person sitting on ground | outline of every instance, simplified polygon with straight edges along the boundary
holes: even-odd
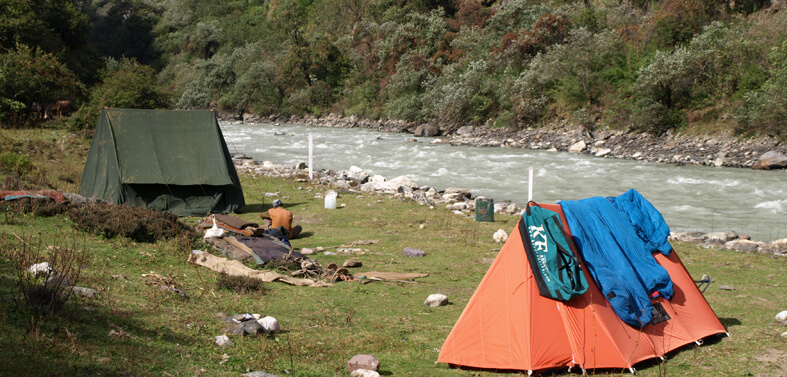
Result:
[[[302,228],[300,225],[292,226],[293,215],[292,212],[284,208],[280,199],[275,199],[272,204],[272,208],[260,214],[260,217],[266,220],[266,224],[271,228],[275,228],[284,227],[289,233],[289,239],[296,238],[301,232]],[[271,224],[267,224],[269,220]]]

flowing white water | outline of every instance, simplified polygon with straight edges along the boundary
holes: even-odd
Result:
[[[528,167],[535,167],[534,200],[543,203],[581,199],[593,196],[617,196],[632,188],[636,189],[662,213],[672,231],[689,231],[716,232],[730,229],[751,235],[753,239],[766,241],[787,237],[787,174],[783,171],[759,171],[744,169],[680,166],[534,150],[503,148],[455,147],[443,144],[430,144],[433,138],[418,138],[415,143],[411,134],[384,133],[362,129],[315,127],[289,124],[280,126],[268,124],[227,124],[221,126],[231,153],[242,153],[256,160],[291,166],[308,159],[308,134],[314,134],[314,169],[346,170],[355,165],[372,174],[379,174],[390,179],[405,174],[421,185],[442,189],[453,187],[470,189],[474,194],[491,198],[497,202],[510,201],[523,205],[527,200]]]

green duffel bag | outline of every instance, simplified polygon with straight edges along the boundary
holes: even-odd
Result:
[[[530,202],[527,209],[519,223],[519,229],[528,259],[541,296],[556,300],[565,301],[585,293],[588,288],[588,283],[577,258],[572,251],[568,243],[560,217],[556,212],[539,207],[536,203]]]

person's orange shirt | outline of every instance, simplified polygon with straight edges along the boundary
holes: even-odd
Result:
[[[268,213],[272,223],[271,228],[285,227],[288,231],[291,238],[293,235],[292,222],[293,218],[293,214],[288,210],[282,207],[269,208]]]

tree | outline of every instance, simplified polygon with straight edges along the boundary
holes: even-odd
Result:
[[[102,56],[120,59],[124,57],[136,59],[140,64],[159,65],[159,53],[155,47],[153,30],[159,19],[158,10],[147,2],[128,0],[112,1],[104,0],[94,4],[100,8],[91,16],[93,25],[90,37],[91,42]]]
[[[156,83],[156,72],[152,67],[140,64],[134,60],[125,58],[119,61],[109,58],[107,62],[107,68],[103,76],[103,82],[95,87],[91,93],[89,102],[80,108],[76,114],[69,119],[69,126],[73,129],[85,129],[94,127],[101,108],[106,107],[134,108],[139,109],[158,109],[171,107],[169,96]]]
[[[0,123],[16,127],[32,125],[42,120],[43,112],[48,105],[59,100],[73,98],[85,89],[72,72],[52,54],[44,52],[41,48],[33,48],[19,43],[15,49],[0,53]]]

